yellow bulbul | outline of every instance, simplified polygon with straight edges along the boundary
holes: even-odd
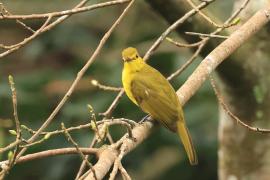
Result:
[[[135,48],[130,47],[122,50],[122,57],[124,61],[124,66],[122,74],[122,81],[124,89],[128,97],[145,112],[151,115],[154,119],[159,121],[163,125],[170,130],[177,133],[181,140],[187,153],[190,163],[193,165],[197,164],[198,162],[195,150],[193,145],[192,140],[185,123],[182,107],[174,89],[164,76],[158,71],[144,62],[144,61],[139,55]]]

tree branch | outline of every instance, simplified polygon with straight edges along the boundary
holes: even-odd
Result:
[[[5,19],[20,19],[24,20],[27,19],[41,19],[51,17],[57,17],[61,16],[74,14],[92,10],[105,7],[107,6],[111,6],[120,4],[129,2],[131,0],[113,0],[115,1],[110,1],[96,4],[83,7],[79,7],[68,10],[58,11],[60,12],[54,12],[42,14],[21,15],[0,15],[0,20]]]
[[[126,14],[131,6],[133,4],[134,0],[131,0],[131,1],[127,7],[126,7],[122,13],[109,29],[100,41],[97,47],[92,55],[86,63],[78,73],[75,79],[67,92],[53,111],[42,125],[37,131],[28,141],[30,143],[34,141],[39,135],[42,131],[46,129],[46,128],[54,119],[54,118],[58,113],[62,107],[71,95],[75,89],[76,86],[90,66],[94,61],[100,52],[102,48],[114,30],[119,24]],[[18,159],[27,149],[27,147],[24,147],[19,153],[17,157]],[[61,16],[64,17],[66,16]]]
[[[62,148],[60,149],[55,149],[43,151],[31,154],[28,154],[24,156],[22,156],[15,162],[18,163],[23,163],[29,161],[46,158],[47,157],[57,156],[60,155],[77,154],[78,154],[78,150],[75,148]],[[80,151],[84,154],[91,154],[98,155],[99,151],[99,149],[93,148],[79,148]],[[9,161],[2,161],[1,163],[0,161],[0,166],[3,164],[7,163]]]
[[[269,22],[270,18],[270,7],[268,7],[259,11],[242,26],[236,31],[227,39],[212,51],[200,64],[197,68],[183,85],[177,92],[179,98],[183,105],[192,97],[202,84],[208,77],[211,72],[215,70],[215,68],[244,43],[267,23]],[[142,124],[135,127],[132,131],[133,137],[135,137],[136,141],[131,141],[126,135],[118,141],[122,141],[122,146],[126,146],[127,149],[125,153],[126,154],[132,150],[144,140],[150,133],[150,131],[153,126],[151,122],[147,121]],[[105,150],[106,154],[101,153],[99,160],[94,166],[96,173],[97,177],[101,179],[105,176],[113,164],[116,159],[119,152],[117,149],[113,148],[113,144]],[[86,179],[91,180],[93,179],[93,174],[89,173]]]
[[[220,76],[226,80],[227,85],[234,87],[237,84],[242,83],[249,87],[253,87],[250,84],[250,79],[246,79],[253,76],[249,74],[253,72],[247,71],[242,66],[242,61],[245,57],[249,56],[247,51],[239,51],[238,55],[234,55],[229,57],[230,61],[225,61],[222,65],[217,68],[217,72],[218,72]],[[155,11],[161,15],[165,20],[171,24],[178,19],[179,16],[183,16],[186,11],[190,9],[189,4],[185,1],[169,0],[165,1],[161,0],[145,0],[153,9]],[[184,33],[191,30],[195,32],[212,32],[214,28],[211,23],[205,23],[205,20],[199,16],[192,19],[192,21],[186,21],[182,26],[177,28],[176,30],[179,35],[189,43],[198,42],[198,37],[190,36]],[[206,46],[201,52],[200,55],[204,57],[221,42],[216,40],[214,41],[209,41]],[[213,15],[207,11],[207,15],[218,24],[221,24],[219,20]],[[243,10],[243,9],[247,4],[250,0],[246,0],[238,10],[239,11]],[[251,43],[249,45],[251,49],[255,49],[257,44]],[[225,35],[230,33],[229,28],[223,31]],[[245,76],[246,73],[251,76]],[[226,70],[229,69],[229,71]]]
[[[35,33],[31,36],[25,39],[31,39],[27,41],[21,45],[25,45],[38,36],[45,32],[50,30],[57,25],[65,20],[73,14],[68,14],[70,15],[65,15],[60,17],[53,22],[49,24],[42,28],[39,29],[41,29],[40,32],[36,33],[36,31],[33,32]],[[14,52],[22,47],[23,46],[17,46],[4,52],[0,54],[0,58],[2,58]],[[81,7],[89,1],[90,0],[83,0],[75,6],[74,9],[77,8]],[[33,36],[35,35],[35,37],[34,38],[30,38]],[[49,15],[48,19],[51,19]]]

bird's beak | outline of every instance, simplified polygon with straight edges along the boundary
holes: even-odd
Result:
[[[123,58],[124,62],[128,62],[134,60],[136,58],[130,58],[126,57],[128,58]]]

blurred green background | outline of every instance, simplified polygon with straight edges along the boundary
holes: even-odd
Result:
[[[74,15],[56,27],[40,36],[18,51],[0,60],[0,146],[2,147],[14,141],[15,137],[9,134],[7,130],[16,128],[12,123],[13,113],[10,89],[8,83],[8,75],[13,74],[17,91],[19,118],[22,123],[34,129],[38,128],[49,115],[61,99],[78,72],[92,54],[103,35],[117,18],[126,5],[119,5]],[[215,97],[208,81],[188,103],[184,108],[187,123],[192,135],[199,156],[199,165],[194,167],[190,166],[183,148],[176,135],[163,128],[156,128],[147,140],[123,159],[123,164],[133,179],[151,180],[174,179],[217,179],[217,137],[218,109]],[[91,104],[95,110],[96,114],[103,112],[107,109],[117,93],[100,91],[91,85],[91,80],[95,79],[104,84],[114,86],[121,86],[121,77],[122,63],[120,54],[123,48],[130,46],[138,47],[142,56],[168,25],[159,15],[154,12],[148,4],[142,1],[137,1],[126,17],[111,36],[94,63],[88,70],[86,74],[71,97],[62,109],[48,129],[53,130],[60,128],[60,123],[64,122],[67,127],[88,123],[90,118],[86,104]],[[74,179],[79,167],[81,160],[78,155],[69,155],[38,160],[16,165],[6,179],[36,179],[45,180]],[[177,48],[165,41],[148,62],[167,76],[183,64],[191,55],[190,50]],[[2,2],[13,14],[30,14],[64,10],[73,7],[78,1],[70,0],[44,1],[40,0],[10,0]],[[22,40],[31,34],[12,20],[0,21],[0,43],[8,45]],[[124,96],[114,112],[113,117],[123,117],[138,120],[145,115]],[[72,146],[62,134],[41,144],[28,149],[28,153],[38,152],[42,150]],[[209,8],[212,13],[216,13],[222,19],[231,12],[231,1],[217,1]],[[93,136],[91,131],[85,129],[71,133],[75,140],[82,146],[88,146]],[[174,87],[179,88],[201,60],[197,59],[183,74],[172,81]],[[110,129],[115,141],[126,131],[118,126]],[[28,20],[23,22],[36,29],[41,25],[42,21],[38,20]],[[227,13],[218,14],[219,9],[227,9]],[[7,159],[7,153],[0,155],[1,160]],[[29,133],[23,133],[25,138],[29,137]],[[175,33],[171,36],[180,39]],[[90,1],[90,4],[101,1]]]

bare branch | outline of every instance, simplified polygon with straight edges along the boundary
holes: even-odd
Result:
[[[167,78],[169,81],[173,79],[175,77],[182,73],[194,60],[198,57],[200,52],[201,52],[202,49],[205,45],[208,40],[203,40],[200,45],[195,52],[190,58],[191,59],[187,60],[185,64],[181,66],[178,70],[173,73]]]
[[[110,106],[106,111],[107,112],[101,113],[99,114],[105,117],[103,118],[107,118],[111,116],[111,114],[116,107],[119,102],[121,98],[124,94],[125,93],[123,89],[118,93],[118,94]]]
[[[263,133],[261,134],[266,134],[270,133],[270,129],[259,128],[257,127],[253,127],[247,124],[231,112],[229,108],[225,103],[222,97],[214,80],[212,76],[210,76],[210,80],[211,84],[216,96],[218,101],[221,106],[225,111],[231,118],[232,119],[238,124],[239,124],[244,127],[251,131],[256,132]]]
[[[120,160],[119,165],[119,169],[121,173],[124,180],[131,180],[131,178],[129,174],[128,174],[126,170],[123,166]]]
[[[16,141],[19,141],[21,138],[21,131],[20,122],[18,117],[17,106],[17,94],[16,92],[14,80],[12,76],[10,74],[9,76],[9,82],[12,94],[13,110],[14,119],[16,127]]]
[[[79,145],[75,142],[69,133],[66,129],[64,124],[62,121],[61,126],[61,127],[64,131],[64,134],[68,141],[69,141],[73,144],[77,151],[80,156],[92,170],[93,174],[95,178],[96,179],[97,179],[95,171],[93,168],[93,165],[91,164],[83,153],[84,152],[80,151]]]
[[[82,174],[84,170],[86,165],[86,161],[83,161],[81,164],[81,165],[77,174],[75,180],[78,180],[81,176],[82,178]],[[97,142],[97,137],[95,136],[92,141],[89,147],[90,148],[94,147]],[[89,155],[86,155],[87,160],[89,157]],[[89,172],[90,174],[90,169]]]
[[[216,23],[209,17],[205,14],[198,8],[197,8],[193,2],[191,1],[193,0],[186,0],[192,7],[194,9],[206,20],[211,24],[218,28],[227,28],[233,26],[238,22],[236,20],[234,23],[234,21],[231,23],[226,23],[222,25],[220,25]]]
[[[113,0],[115,1],[110,1],[96,4],[83,7],[79,7],[68,10],[66,10],[58,12],[54,12],[42,14],[21,15],[4,15],[0,16],[0,20],[3,19],[24,19],[22,20],[29,19],[41,19],[51,17],[55,17],[67,15],[75,14],[92,10],[109,6],[111,6],[126,3],[130,1],[131,0]]]
[[[14,132],[16,136],[16,140],[15,142],[20,142],[21,140],[21,133],[20,122],[18,117],[17,106],[17,94],[16,92],[14,80],[12,76],[10,74],[9,76],[9,80],[10,88],[12,93],[12,97],[13,111],[14,119],[16,127],[16,131],[14,131]],[[19,149],[19,143],[16,144],[14,143],[15,148],[13,151],[9,151],[8,158],[8,160],[6,164],[5,163],[5,168],[2,168],[2,170],[0,173],[1,180],[2,178],[3,180],[7,173],[8,174],[10,170],[16,163],[16,157],[18,153]]]
[[[50,24],[46,25],[44,28],[43,27],[39,33],[36,33],[35,31],[36,36],[35,38],[40,35],[45,32],[51,29],[57,25],[62,22],[66,19],[72,15],[66,15],[59,17],[59,18]],[[8,50],[9,51],[5,51],[5,52],[0,54],[0,58],[2,58],[12,53],[13,52],[14,52],[22,47],[23,46],[16,46],[16,48]],[[90,0],[82,0],[78,5],[73,8],[78,8],[82,6]],[[30,42],[30,41],[34,39],[34,38],[31,38],[33,35],[30,38],[29,36],[30,40],[26,41],[23,45],[25,45]],[[48,17],[47,21],[49,19]]]
[[[21,42],[14,45],[8,46],[3,46],[8,49],[10,49],[0,54],[0,58],[1,58],[17,50],[25,45],[29,42],[37,37],[44,29],[49,23],[51,19],[51,17],[48,17],[48,18],[40,28],[36,31],[35,32],[34,34],[27,38],[26,38]]]
[[[146,53],[143,58],[145,60],[146,60],[150,57],[154,50],[158,48],[158,47],[161,43],[167,36],[168,35],[174,30],[181,24],[185,22],[186,20],[198,12],[194,9],[191,10],[179,19],[176,21],[168,28],[162,34],[155,42]],[[195,8],[200,9],[201,9],[205,7],[210,3],[213,1],[209,1],[207,2],[203,2]]]
[[[177,46],[178,47],[183,47],[187,48],[198,47],[200,44],[201,46],[202,40],[198,42],[189,44],[186,44],[177,42],[171,38],[167,37],[166,36],[166,40],[171,43]]]
[[[0,149],[0,154],[2,154],[2,153],[7,151],[13,148],[22,142],[21,140],[17,140],[13,142],[5,147],[1,148]]]
[[[28,154],[24,156],[22,156],[18,159],[16,163],[22,163],[34,160],[41,159],[45,158],[50,157],[61,155],[76,154],[78,154],[78,152],[76,148],[62,148],[60,149],[55,149],[43,151],[31,154]],[[84,154],[91,154],[98,155],[99,151],[99,149],[95,148],[79,148],[80,151]],[[0,161],[0,166],[7,163],[7,161],[2,161],[1,163]]]
[[[100,84],[97,80],[92,80],[91,83],[92,85],[102,90],[107,91],[111,91],[118,92],[122,90],[122,88],[120,87],[114,87]]]
[[[227,36],[218,35],[212,34],[208,34],[193,32],[185,32],[185,34],[198,36],[203,37],[219,38],[223,39],[227,39],[229,37]]]
[[[8,15],[12,15],[6,8],[2,3],[0,3],[0,7],[2,12],[1,11],[0,20],[3,16]],[[27,30],[33,33],[35,33],[35,29],[34,31],[31,27],[28,26],[23,22],[17,19],[16,18],[16,23],[17,23]]]
[[[31,143],[26,142],[28,143],[25,145],[21,145],[21,147],[29,147],[34,145],[39,144],[52,137],[56,135],[63,134],[64,132],[64,130],[56,130],[54,131],[47,131],[41,132],[39,136],[43,135],[43,138],[39,140],[35,141]],[[97,125],[101,125],[102,124],[107,123],[108,126],[112,125],[116,125],[116,124],[120,125],[124,123],[127,123],[131,125],[131,126],[135,126],[138,124],[134,121],[129,119],[121,118],[118,118],[114,119],[106,119],[99,121],[97,121]],[[3,148],[0,148],[0,154],[9,150],[13,148],[24,141],[21,140],[17,140],[15,141]],[[79,130],[92,127],[92,124],[90,123],[86,123],[88,124],[84,124],[67,128],[66,130],[69,132],[76,130]],[[25,130],[32,134],[34,134],[38,131],[35,131],[28,127],[24,125],[21,125],[21,129]]]
[[[94,61],[100,52],[102,48],[114,30],[118,25],[124,17],[133,3],[135,1],[133,0],[129,3],[129,4],[124,10],[123,12],[110,28],[105,34],[102,39],[101,39],[99,44],[94,52],[90,58],[83,67],[78,73],[77,76],[73,82],[71,86],[67,92],[57,106],[46,120],[38,130],[28,141],[29,143],[33,142],[46,127],[52,122],[54,118],[58,113],[62,107],[71,95],[73,92],[76,86],[83,76],[87,70]],[[26,147],[22,149],[18,155],[19,158],[27,149],[27,147]]]

